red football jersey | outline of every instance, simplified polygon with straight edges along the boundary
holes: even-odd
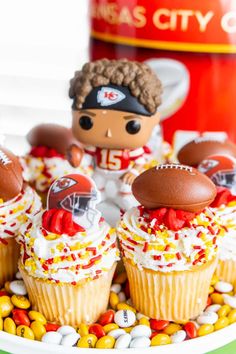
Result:
[[[131,163],[134,162],[138,164],[144,164],[145,160],[143,156],[145,152],[143,148],[139,148],[132,150],[120,150],[91,147],[86,147],[85,152],[93,156],[94,156],[97,167],[108,170],[112,171],[116,171],[125,170],[129,168]]]

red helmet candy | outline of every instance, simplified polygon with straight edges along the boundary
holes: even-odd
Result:
[[[201,162],[198,167],[198,170],[203,173],[207,175],[217,186],[226,187],[226,188],[231,189],[236,185],[236,159],[233,157],[229,155],[211,155],[206,159]]]

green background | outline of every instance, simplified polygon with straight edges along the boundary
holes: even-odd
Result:
[[[215,351],[213,351],[207,354],[235,354],[236,352],[236,341],[235,341],[230,344],[223,347]],[[7,354],[9,353],[4,352],[0,350],[0,354]]]

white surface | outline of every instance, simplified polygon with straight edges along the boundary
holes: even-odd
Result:
[[[164,346],[152,347],[145,349],[145,353],[166,354],[188,353],[195,354],[204,354],[227,344],[236,339],[236,324],[232,324],[226,328],[218,331],[206,336],[186,341],[181,343],[168,345]],[[47,344],[29,340],[0,331],[0,346],[2,350],[6,350],[13,354],[17,354],[21,353],[28,354],[65,354],[65,347],[56,345]],[[97,354],[101,353],[101,349],[87,349],[77,348],[66,348],[66,354],[91,354],[95,353]],[[124,353],[124,350],[105,349],[105,354],[119,354]],[[127,349],[126,353],[134,354],[144,353],[144,349]]]
[[[88,17],[88,0],[0,0],[0,131],[5,133],[24,134],[34,125],[38,123],[52,121],[70,126],[71,116],[70,111],[71,101],[68,97],[69,80],[88,58],[88,38],[89,34]]]

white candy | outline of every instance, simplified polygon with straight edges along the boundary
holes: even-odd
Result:
[[[66,335],[62,338],[61,343],[61,345],[71,347],[75,345],[78,341],[80,339],[80,335],[77,333],[71,333]]]
[[[17,280],[10,282],[9,289],[10,287],[10,289],[14,294],[23,296],[27,295],[27,291],[24,283],[22,280]]]
[[[205,311],[206,312],[218,312],[218,311],[221,307],[222,306],[218,304],[214,304],[209,306],[208,306]]]
[[[151,342],[149,338],[145,337],[139,337],[132,339],[132,340],[130,344],[130,348],[145,348],[150,346]]]
[[[60,326],[62,327],[58,328],[57,332],[61,334],[63,336],[65,336],[69,334],[76,333],[76,330],[72,327],[68,325],[63,325],[65,326]]]
[[[136,317],[133,311],[129,310],[120,310],[115,313],[114,321],[119,327],[124,328],[132,326],[135,322],[136,321]]]
[[[186,332],[184,330],[180,330],[176,332],[172,335],[171,336],[171,342],[174,343],[178,343],[183,342],[186,338]]]
[[[126,334],[121,335],[116,341],[114,348],[119,349],[125,349],[129,347],[130,343],[132,338],[130,334],[126,333]]]
[[[136,315],[138,321],[139,320],[142,318],[146,318],[149,319],[149,317],[141,313],[137,313]]]
[[[108,334],[108,336],[111,336],[116,339],[120,337],[121,335],[126,334],[125,330],[121,329],[117,329],[110,331]]]
[[[223,293],[227,293],[232,291],[233,289],[233,285],[227,282],[221,281],[220,281],[216,283],[215,286],[214,285],[216,291]]]
[[[57,332],[52,332],[52,331],[50,332],[46,332],[48,333],[44,334],[41,340],[42,342],[50,344],[60,344],[62,339],[63,338],[61,334]]]
[[[218,317],[217,313],[213,312],[205,312],[197,318],[197,320],[198,324],[202,325],[203,324],[213,324],[217,322],[218,318]]]
[[[22,276],[20,272],[18,271],[15,276],[17,278],[15,279],[21,280],[22,278]]]
[[[126,301],[126,297],[124,292],[119,292],[118,297],[119,297],[119,301],[121,302],[125,302]]]
[[[122,288],[120,284],[114,284],[112,285],[110,290],[115,293],[117,294],[121,291],[121,287]]]
[[[236,296],[231,296],[227,294],[224,294],[223,296],[225,304],[226,304],[235,309],[236,309]]]
[[[135,326],[131,331],[130,334],[132,337],[133,338],[140,337],[144,336],[149,338],[150,337],[152,332],[150,328],[151,327],[149,327],[145,325],[139,325]]]

